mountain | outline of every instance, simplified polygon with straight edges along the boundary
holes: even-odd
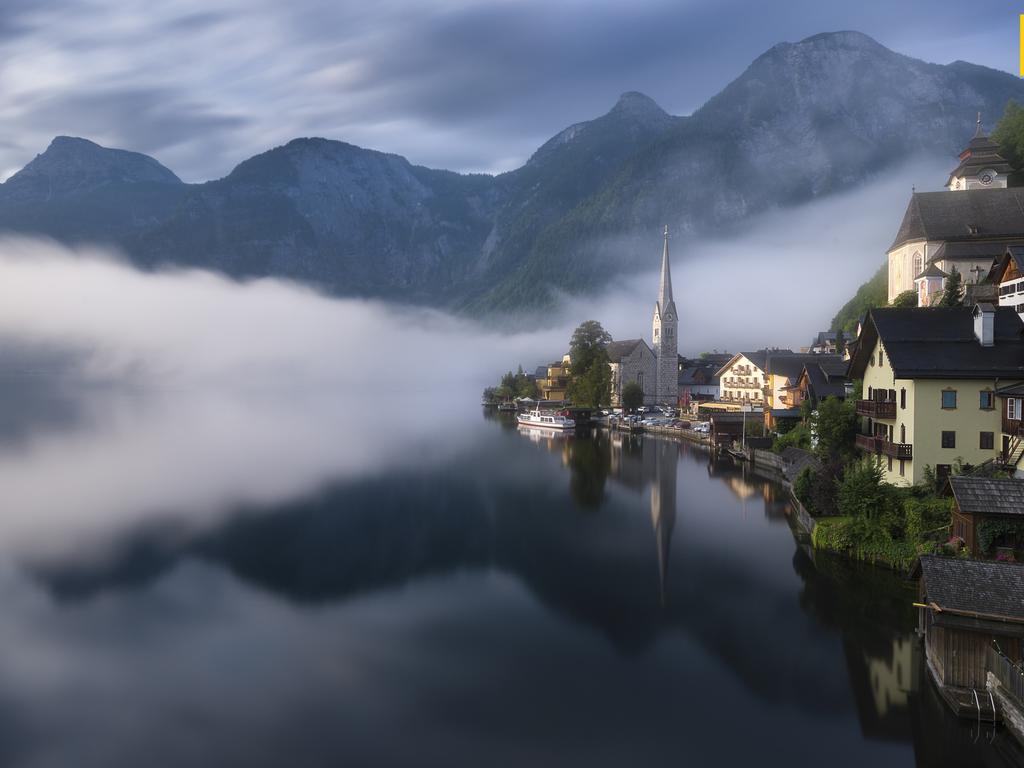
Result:
[[[144,231],[170,216],[186,189],[186,185],[172,172],[150,157],[138,153],[105,148],[85,139],[61,136],[55,138],[47,149],[0,186],[0,228],[19,231],[39,232],[67,241],[98,240],[103,242],[116,241],[130,233]]]
[[[274,275],[306,281],[338,295],[379,296],[453,307],[479,316],[549,303],[555,289],[579,292],[599,288],[618,273],[652,265],[664,223],[684,238],[739,229],[751,215],[848,189],[917,155],[953,158],[973,131],[976,111],[993,120],[1011,99],[1024,102],[1024,83],[1009,74],[961,62],[938,66],[903,56],[856,32],[837,32],[774,46],[690,117],[672,117],[642,93],[625,93],[606,115],[568,127],[544,144],[521,168],[498,176],[464,175],[412,165],[404,158],[325,139],[298,139],[240,163],[225,179],[187,185],[151,158],[63,136],[0,187],[0,228],[38,232],[69,242],[100,241],[122,248],[140,265],[181,264],[211,268],[239,277]]]
[[[750,215],[845,189],[920,154],[950,158],[950,164],[973,132],[976,114],[1001,116],[1009,99],[1024,100],[1024,82],[1009,74],[961,62],[944,66],[926,63],[892,52],[861,33],[842,32],[814,36],[801,42],[777,45],[754,61],[744,73],[694,113],[628,159],[612,180],[542,234],[525,257],[514,279],[497,284],[485,301],[490,306],[511,307],[523,303],[534,286],[551,282],[565,285],[558,275],[569,273],[576,285],[597,285],[606,273],[636,268],[636,253],[645,265],[653,264],[662,224],[685,235],[727,232],[742,225]]]

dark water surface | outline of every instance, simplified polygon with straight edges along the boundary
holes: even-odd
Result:
[[[376,450],[373,463],[330,480],[298,477],[285,502],[239,501],[203,526],[176,524],[176,506],[212,504],[187,492],[206,481],[194,465],[163,458],[170,481],[152,489],[153,520],[126,512],[105,524],[105,545],[82,533],[84,544],[54,552],[8,553],[0,572],[6,614],[0,629],[0,764],[40,766],[402,766],[997,766],[1017,764],[1009,739],[948,715],[924,674],[916,637],[913,589],[889,572],[805,552],[788,528],[785,492],[692,446],[655,438],[599,435],[561,438],[521,432],[508,421],[474,415],[464,428],[443,425],[417,443],[418,461]],[[56,435],[79,435],[67,450],[45,452],[55,485],[83,468],[95,419],[29,401],[27,409],[50,415],[36,433],[0,418],[0,475]],[[254,440],[233,445],[251,485],[265,484],[269,469],[252,456]],[[108,507],[149,482],[136,466]],[[77,482],[68,506],[109,491]],[[167,455],[193,452],[187,428]],[[204,458],[212,477],[235,471]],[[343,419],[322,428],[345,431]],[[296,451],[284,444],[280,464]]]

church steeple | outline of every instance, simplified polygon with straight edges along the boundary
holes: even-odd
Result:
[[[673,301],[669,256],[669,229],[667,224],[664,229],[664,242],[659,291],[658,296],[658,305],[663,313]]]
[[[667,225],[664,230],[664,241],[659,289],[652,322],[653,348],[656,358],[657,372],[655,393],[657,402],[675,407],[678,401],[678,341],[677,337],[678,315],[673,299],[668,242],[669,234]]]

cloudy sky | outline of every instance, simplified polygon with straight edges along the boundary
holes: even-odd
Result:
[[[1017,7],[997,0],[834,3],[800,0],[783,4],[741,0],[555,0],[289,0],[1,0],[0,21],[0,178],[5,178],[44,149],[55,134],[81,135],[105,144],[150,153],[190,182],[220,177],[244,158],[298,136],[318,135],[403,154],[416,163],[459,170],[494,172],[519,166],[539,144],[565,126],[604,113],[627,89],[645,92],[674,114],[687,114],[717,92],[769,46],[824,31],[856,29],[901,52],[941,64],[960,58],[1011,72],[1017,68]]]

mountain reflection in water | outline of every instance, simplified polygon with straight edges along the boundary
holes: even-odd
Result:
[[[1015,765],[1017,751],[1005,736],[971,728],[947,713],[923,674],[910,586],[893,573],[813,553],[797,543],[787,525],[788,498],[781,487],[684,443],[630,435],[556,436],[520,429],[511,420],[494,417],[436,462],[400,462],[313,488],[299,498],[272,504],[239,504],[210,526],[178,528],[164,515],[157,526],[133,517],[98,556],[10,557],[0,574],[7,610],[0,638],[0,703],[8,715],[0,744],[4,764],[145,765],[588,765]]]

